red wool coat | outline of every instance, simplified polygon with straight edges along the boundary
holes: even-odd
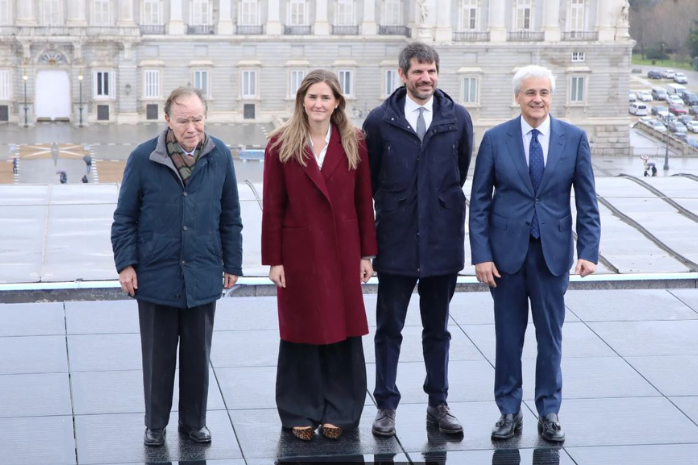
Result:
[[[360,148],[360,162],[356,170],[350,170],[337,127],[333,125],[331,137],[321,171],[309,148],[305,167],[293,160],[281,164],[278,151],[270,149],[271,140],[265,153],[262,229],[262,265],[284,265],[286,288],[278,288],[278,308],[281,339],[289,342],[321,345],[339,342],[347,338],[368,334],[368,329],[360,281],[360,261],[362,256],[375,256],[377,251],[370,176],[367,151],[362,141]]]

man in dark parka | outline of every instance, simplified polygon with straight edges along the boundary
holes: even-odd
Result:
[[[397,367],[407,307],[414,288],[418,284],[423,331],[422,336],[423,352],[427,375],[423,388],[429,397],[427,421],[447,433],[462,433],[462,426],[449,411],[447,403],[450,334],[447,329],[450,301],[455,289],[457,274],[464,266],[465,197],[462,188],[465,182],[472,151],[472,121],[466,109],[456,103],[444,92],[437,89],[439,57],[436,50],[415,41],[400,52],[398,72],[404,85],[395,91],[382,105],[371,112],[364,124],[369,156],[376,215],[378,254],[373,264],[378,276],[377,328],[375,336],[376,366],[376,384],[374,394],[379,410],[373,425],[374,434],[389,436],[395,434],[395,412],[401,396],[396,384]]]
[[[210,352],[216,300],[220,298],[223,288],[231,288],[242,273],[242,227],[236,179],[231,154],[223,142],[204,133],[207,103],[200,89],[178,88],[173,91],[165,105],[165,116],[168,126],[159,136],[138,146],[128,159],[114,216],[111,236],[116,266],[122,289],[138,301],[141,338],[145,400],[145,445],[160,446],[165,443],[165,428],[169,421],[178,348],[179,343],[179,430],[195,442],[206,443],[212,441],[206,420]]]

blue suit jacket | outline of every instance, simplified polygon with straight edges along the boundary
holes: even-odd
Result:
[[[546,264],[553,275],[559,276],[569,271],[573,263],[573,244],[571,206],[571,187],[575,191],[577,246],[577,257],[597,264],[600,238],[600,222],[588,141],[584,130],[551,117],[551,130],[549,150],[544,174],[537,197],[531,182],[523,146],[520,117],[502,124],[486,132],[478,152],[471,194],[469,232],[473,264],[493,261],[500,272],[511,274],[517,272],[523,264],[528,250],[531,222],[535,209],[540,225],[540,237]]]

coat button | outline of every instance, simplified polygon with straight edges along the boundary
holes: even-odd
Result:
[[[183,230],[186,231],[187,231],[188,227],[187,229],[187,226],[183,226]]]
[[[185,197],[189,194],[185,191],[183,194],[184,197],[185,195]]]
[[[175,297],[175,299],[179,299],[182,297],[178,294],[176,294]]]
[[[417,272],[420,272],[421,270],[422,269],[418,267],[417,270]]]
[[[186,263],[185,260],[182,260],[181,263],[183,265],[187,264]]]

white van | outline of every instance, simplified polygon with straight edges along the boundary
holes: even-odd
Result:
[[[648,114],[648,110],[646,105],[644,103],[640,102],[634,102],[630,104],[629,109],[629,113],[638,116],[645,116]]]
[[[678,84],[668,84],[667,87],[667,92],[669,95],[674,94],[680,94],[681,92],[686,90],[686,87],[682,85]]]

